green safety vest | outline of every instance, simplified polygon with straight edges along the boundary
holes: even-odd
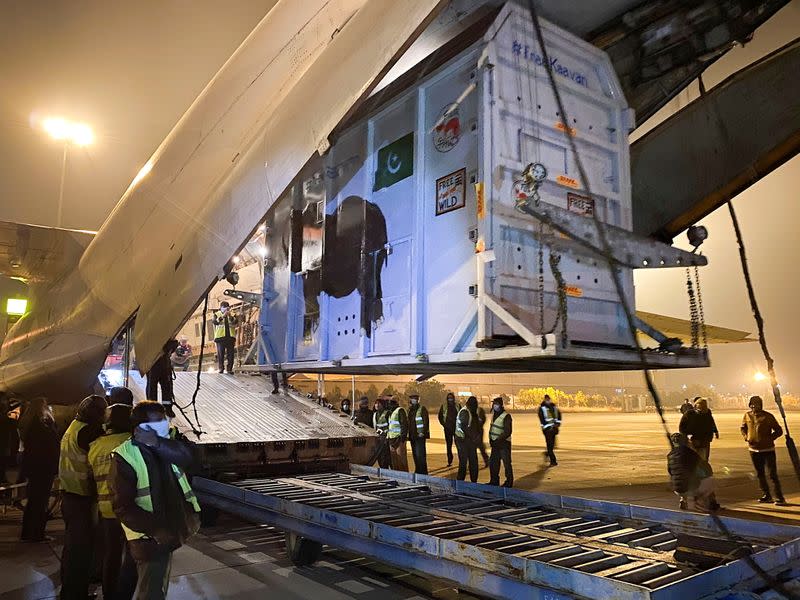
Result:
[[[504,422],[509,413],[504,411],[498,418],[492,420],[489,435],[489,439],[493,441],[499,438],[503,434],[504,430]],[[507,439],[510,440],[510,437]]]
[[[148,512],[154,512],[150,487],[149,476],[146,463],[140,450],[134,443],[130,437],[112,452],[119,456],[133,468],[137,477],[137,493],[135,502],[139,507]],[[195,512],[200,513],[200,507],[196,497],[186,476],[180,468],[173,464],[172,469],[177,478],[185,500],[191,504]],[[131,530],[122,522],[122,527],[128,540],[133,540],[148,537],[144,533]]]
[[[127,433],[111,433],[101,436],[91,443],[88,458],[91,470],[97,489],[99,510],[103,518],[115,518],[112,506],[109,479],[111,464],[111,454],[117,447],[130,438],[132,434]]]
[[[92,496],[94,492],[89,473],[88,455],[78,444],[78,434],[87,424],[75,418],[69,426],[63,436],[60,444],[59,473],[60,487],[63,491],[83,496]]]
[[[214,316],[221,322],[215,326],[214,333],[214,338],[217,339],[225,337],[225,319],[229,318],[228,326],[229,336],[235,338],[236,336],[236,326],[234,323],[233,314],[230,310],[225,316],[220,312],[215,312]]]
[[[400,437],[402,432],[400,417],[401,412],[405,414],[405,409],[402,407],[397,407],[391,414],[390,418],[389,416],[387,439],[395,439]]]
[[[380,411],[375,411],[373,415],[373,426],[376,431],[387,431],[389,426],[387,415],[387,411],[385,409]]]
[[[464,439],[466,434],[462,428],[460,416],[462,412],[466,411],[469,416],[468,423],[468,429],[471,425],[472,421],[472,414],[467,407],[462,407],[459,411],[456,418],[456,424],[455,435],[457,438]]]

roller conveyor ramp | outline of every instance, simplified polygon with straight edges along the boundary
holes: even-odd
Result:
[[[795,587],[800,569],[800,528],[724,517],[720,519],[731,535],[725,537],[711,518],[706,515],[493,487],[354,465],[349,473],[331,473],[279,478],[250,478],[227,484],[203,478],[194,479],[194,488],[203,503],[255,522],[268,524],[287,531],[287,548],[300,537],[346,550],[402,568],[449,581],[456,587],[487,597],[561,600],[608,598],[634,600],[771,598],[759,594],[769,588],[742,557],[747,553],[758,565],[783,584]]]
[[[178,409],[173,424],[190,440],[196,443],[200,453],[203,473],[210,476],[297,473],[346,470],[351,462],[366,462],[376,450],[377,437],[371,429],[354,423],[338,410],[327,408],[291,389],[273,395],[270,377],[264,376],[201,373],[201,386],[196,399],[196,410],[201,432],[198,436],[186,416],[194,422],[194,408],[188,406],[196,387],[198,373],[178,371],[175,375],[174,388],[176,404],[185,408],[184,415]]]

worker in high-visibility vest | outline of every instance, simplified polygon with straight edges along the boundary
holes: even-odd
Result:
[[[389,403],[389,415],[387,437],[389,445],[391,469],[406,472],[408,471],[407,447],[408,431],[408,418],[405,409],[400,405],[396,399],[392,398]]]
[[[480,430],[477,412],[478,405],[476,397],[470,396],[467,401],[466,406],[460,409],[456,418],[455,439],[458,457],[458,465],[457,480],[465,480],[468,469],[471,483],[477,482],[479,469],[477,455],[480,438]]]
[[[378,451],[377,460],[379,468],[390,468],[391,462],[391,456],[387,436],[389,425],[389,413],[383,397],[378,397],[374,403],[373,422],[373,427],[380,437]]]
[[[489,484],[497,486],[499,482],[500,463],[504,463],[505,473],[505,480],[502,487],[512,487],[514,479],[512,465],[511,452],[512,416],[504,410],[504,403],[502,397],[495,397],[492,403],[492,409],[489,434],[489,441],[491,449],[491,454],[489,462],[490,478]]]
[[[103,427],[107,402],[102,396],[92,395],[81,401],[75,418],[68,427],[61,440],[59,463],[59,478],[62,495],[61,509],[65,527],[64,545],[61,560],[61,600],[85,600],[88,596],[96,526],[97,522],[96,491],[89,472],[88,455],[90,444],[104,432]]]
[[[233,374],[233,369],[236,335],[236,329],[239,322],[238,316],[230,309],[230,304],[226,301],[221,301],[219,310],[214,312],[212,319],[214,327],[214,340],[217,349],[218,369],[220,373],[224,373],[226,365],[229,374]]]
[[[452,448],[454,440],[456,425],[456,417],[461,408],[460,404],[456,403],[455,396],[452,392],[448,392],[446,398],[446,402],[441,405],[438,414],[438,419],[444,431],[446,451],[448,466],[452,466],[453,456]]]
[[[426,441],[430,438],[429,421],[429,416],[427,408],[420,403],[420,399],[418,394],[410,394],[409,399],[410,405],[408,413],[409,436],[416,474],[428,475],[428,471],[426,451]]]
[[[132,436],[113,451],[110,475],[113,511],[123,528],[130,553],[136,563],[138,575],[137,599],[162,600],[167,596],[172,553],[199,529],[200,507],[185,472],[195,464],[194,452],[189,444],[178,439],[170,439],[170,424],[162,404],[150,401],[137,403],[131,414]]]
[[[546,446],[545,457],[550,459],[550,466],[557,466],[557,460],[554,451],[556,439],[561,423],[561,415],[560,411],[549,395],[545,394],[538,412],[541,424],[543,434],[545,438]]]
[[[106,424],[106,433],[91,443],[88,455],[90,471],[97,490],[102,536],[102,589],[104,598],[132,598],[136,586],[137,576],[135,564],[129,556],[123,561],[125,550],[125,536],[120,523],[113,512],[109,479],[113,451],[120,445],[131,437],[131,424],[130,420],[131,406],[124,404],[114,404],[109,407],[109,418]]]

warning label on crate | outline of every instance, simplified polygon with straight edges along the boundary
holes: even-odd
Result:
[[[464,207],[465,205],[465,193],[466,169],[463,168],[436,180],[436,216],[448,213]]]
[[[579,185],[576,179],[569,177],[565,175],[557,175],[556,180],[559,184],[578,189]]]
[[[580,287],[572,285],[565,285],[565,291],[566,295],[573,297],[582,297],[584,291]]]
[[[483,219],[485,216],[485,205],[484,186],[484,182],[475,182],[476,204],[476,211],[478,219]]]
[[[594,215],[595,202],[592,198],[573,193],[568,193],[567,198],[567,207],[569,211],[584,216],[588,216],[590,217]]]

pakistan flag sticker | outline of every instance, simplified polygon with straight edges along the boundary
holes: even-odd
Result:
[[[377,191],[390,186],[412,175],[414,158],[414,133],[412,132],[383,147],[378,151],[377,162],[373,191]]]

